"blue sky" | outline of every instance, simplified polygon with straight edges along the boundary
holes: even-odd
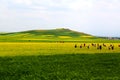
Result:
[[[4,32],[21,31],[36,29],[48,29],[63,28],[67,28],[78,31],[88,33],[93,35],[104,36],[116,36],[120,37],[120,0],[0,0],[0,32]]]

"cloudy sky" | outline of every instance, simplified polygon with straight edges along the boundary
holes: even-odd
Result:
[[[91,35],[106,36],[119,36],[120,38],[120,0],[0,0],[0,32],[1,32],[22,31],[36,29],[48,29],[63,28],[67,28],[78,31],[93,34]]]

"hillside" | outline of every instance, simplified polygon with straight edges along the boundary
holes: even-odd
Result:
[[[85,36],[91,36],[91,35],[84,33],[75,31],[68,29],[61,28],[59,29],[45,30],[33,30],[18,32],[8,33],[6,33],[2,34],[4,33],[0,34],[2,37],[2,35],[7,36],[7,35],[12,36],[20,35],[23,36],[21,34],[29,34],[29,36],[32,35],[37,36],[41,36],[46,35],[47,37],[47,35],[51,36],[49,35],[57,37],[62,36],[76,37]],[[28,35],[26,35],[26,36],[27,36]]]
[[[56,41],[63,40],[70,40],[68,41],[72,40],[70,41],[74,40],[85,39],[96,39],[97,37],[92,36],[92,35],[81,32],[74,31],[69,29],[61,28],[60,29],[56,29],[46,30],[33,30],[18,32],[8,33],[4,33],[0,34],[0,40],[3,40],[1,41],[5,40],[10,41],[11,39],[11,41],[15,40],[13,41],[19,40],[23,40],[21,41],[26,40],[33,40],[42,41],[55,40],[53,41],[58,40]]]

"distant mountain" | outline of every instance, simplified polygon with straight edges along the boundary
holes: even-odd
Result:
[[[84,37],[94,37],[92,35],[81,32],[74,31],[69,29],[61,28],[57,29],[45,30],[33,30],[18,32],[8,33],[4,33],[0,34],[2,37],[2,35],[7,36],[23,37],[34,37],[32,36],[37,37],[39,36],[40,37],[60,37],[58,38],[63,37],[67,37],[65,38],[69,37],[68,38],[72,37],[70,38]]]

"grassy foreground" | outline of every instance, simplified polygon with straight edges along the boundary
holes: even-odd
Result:
[[[0,80],[119,80],[120,78],[119,73],[120,75],[120,54],[119,54],[113,53],[115,54],[72,54],[60,55],[42,56],[25,56],[7,57],[0,57]]]

